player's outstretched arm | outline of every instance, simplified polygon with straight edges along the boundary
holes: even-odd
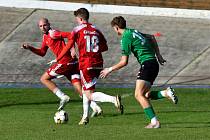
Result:
[[[154,47],[155,53],[159,63],[162,65],[164,65],[164,64],[166,61],[162,56],[160,53],[158,45],[155,45]]]
[[[23,43],[21,47],[23,49],[30,49],[28,48],[33,47],[27,43]]]
[[[68,43],[65,48],[63,48],[61,52],[57,58],[56,57],[57,63],[70,49],[74,46],[74,42],[75,41],[71,40],[69,41],[68,42]]]
[[[111,66],[113,67],[105,68],[105,69],[101,71],[100,76],[100,78],[105,78],[113,71],[118,70],[127,65],[128,63],[129,56],[122,56],[120,62],[115,65]]]
[[[101,31],[98,30],[98,32],[100,36],[100,44],[101,44],[99,48],[100,50],[100,52],[104,52],[108,50],[108,47],[107,42],[104,36]]]
[[[57,63],[70,49],[74,46],[74,37],[73,39],[74,36],[72,32],[72,34],[67,32],[61,32],[63,38],[67,38],[68,40],[67,44],[66,44],[65,48],[63,48],[61,52],[56,59]]]
[[[21,47],[22,49],[26,49],[31,51],[36,54],[40,56],[45,56],[46,53],[48,48],[48,47],[44,45],[43,44],[41,48],[36,48],[31,45],[27,43],[23,43]]]
[[[159,63],[162,65],[164,65],[164,64],[166,61],[162,56],[160,53],[160,51],[157,43],[154,35],[152,35],[151,38],[153,42],[153,45],[155,52],[157,58]]]
[[[161,65],[164,65],[166,61],[162,56],[163,55],[157,54],[156,54],[158,61]]]

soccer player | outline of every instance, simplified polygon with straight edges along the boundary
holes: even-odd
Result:
[[[166,90],[160,91],[150,91],[150,89],[159,72],[159,66],[158,62],[162,65],[166,62],[161,55],[158,47],[157,42],[155,42],[154,36],[150,36],[146,34],[144,34],[134,29],[132,29],[126,28],[126,20],[121,16],[119,16],[114,18],[111,22],[111,25],[116,33],[120,36],[121,36],[121,48],[122,54],[120,62],[113,66],[105,69],[101,71],[100,77],[103,78],[107,77],[109,73],[110,73],[119,69],[120,69],[128,64],[129,56],[132,52],[134,54],[141,66],[141,67],[138,73],[136,84],[135,93],[135,97],[142,107],[143,108],[146,115],[151,121],[145,128],[160,128],[160,123],[157,118],[154,111],[149,99],[159,99],[167,97],[173,101],[173,103],[177,104],[178,100],[177,96],[174,93],[172,88],[167,88]]]
[[[76,57],[76,53],[75,52],[74,47],[70,50],[67,51],[69,52],[65,54],[57,63],[53,65],[41,76],[40,81],[51,91],[59,98],[60,98],[60,104],[58,108],[58,110],[62,110],[67,102],[69,102],[70,97],[60,90],[52,80],[52,79],[60,77],[64,75],[72,84],[78,93],[82,96],[81,80],[80,78],[78,60]],[[38,23],[38,25],[40,29],[43,33],[43,37],[42,44],[41,48],[36,48],[31,45],[27,43],[23,43],[22,47],[23,49],[27,49],[36,54],[40,56],[45,56],[45,55],[49,47],[56,57],[57,57],[66,46],[64,39],[64,38],[71,39],[71,33],[69,32],[62,32],[51,28],[50,23],[47,18],[41,18]],[[102,112],[101,108],[94,102],[91,102],[91,105],[92,109],[96,111],[96,110],[100,113]]]
[[[71,48],[74,44],[75,43],[76,43],[78,48],[79,54],[79,66],[82,84],[83,90],[83,115],[81,120],[78,125],[86,125],[89,121],[88,117],[89,105],[89,101],[109,102],[114,104],[122,114],[123,112],[123,106],[121,105],[121,101],[120,96],[112,96],[105,94],[101,92],[94,92],[97,79],[99,77],[100,73],[100,72],[103,68],[103,63],[102,52],[109,50],[107,44],[106,40],[101,32],[92,24],[88,22],[89,18],[89,12],[86,8],[81,8],[75,11],[74,10],[74,14],[76,21],[79,25],[73,29],[72,34],[72,40],[71,45],[68,46],[67,49]],[[57,61],[59,61],[63,54],[67,53],[64,49],[60,56],[58,56]]]

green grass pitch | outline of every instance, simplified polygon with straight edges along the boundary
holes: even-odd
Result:
[[[71,97],[71,101],[65,108],[71,118],[67,124],[58,125],[54,123],[53,117],[58,105],[58,99],[46,89],[37,88],[39,89],[0,89],[0,140],[137,140],[198,140],[210,140],[210,89],[176,89],[176,92],[179,98],[179,102],[176,106],[170,101],[166,99],[152,101],[153,106],[160,121],[162,128],[158,129],[144,129],[144,126],[150,122],[146,118],[141,107],[138,104],[133,95],[134,89],[100,89],[97,91],[102,91],[106,93],[114,95],[119,94],[123,97],[122,101],[125,108],[124,115],[120,115],[116,110],[112,104],[106,103],[102,103],[98,104],[102,107],[104,113],[103,117],[91,118],[89,124],[85,126],[79,126],[78,123],[82,114],[82,102],[78,95],[73,90],[69,89],[63,90]]]

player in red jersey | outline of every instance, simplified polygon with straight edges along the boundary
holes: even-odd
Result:
[[[79,66],[82,84],[83,90],[83,116],[80,122],[79,121],[79,125],[84,125],[88,123],[89,121],[88,117],[89,105],[89,101],[110,102],[114,104],[122,114],[123,112],[123,106],[121,105],[121,101],[120,96],[112,96],[105,94],[101,92],[94,92],[97,79],[103,67],[103,63],[102,52],[107,51],[108,49],[107,42],[102,33],[92,24],[88,22],[89,18],[89,14],[88,10],[84,8],[81,8],[73,12],[75,16],[76,21],[79,25],[73,29],[72,34],[72,40],[67,46],[66,50],[63,50],[59,56],[57,57],[57,61],[61,61],[60,60],[70,47],[71,48],[76,42],[79,52]]]
[[[82,92],[80,76],[79,71],[78,60],[76,57],[74,47],[72,47],[70,51],[68,49],[68,53],[65,54],[57,63],[53,65],[42,75],[40,79],[43,84],[50,90],[60,98],[60,104],[58,110],[59,110],[63,109],[64,105],[68,102],[70,98],[61,91],[52,80],[52,79],[57,78],[64,75],[72,84],[78,93],[82,96]],[[22,46],[23,49],[27,49],[38,55],[42,56],[46,56],[45,55],[49,47],[56,57],[57,57],[66,46],[64,39],[66,37],[69,41],[71,38],[71,33],[67,32],[62,32],[51,28],[48,19],[44,18],[43,18],[41,19],[40,19],[38,24],[40,29],[43,33],[43,37],[42,44],[41,48],[36,48],[26,43],[25,42]],[[101,109],[95,102],[91,102],[91,106],[93,110],[101,110]]]

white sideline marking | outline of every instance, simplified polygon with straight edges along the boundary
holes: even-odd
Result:
[[[77,3],[65,2],[48,1],[28,0],[0,0],[0,6],[6,7],[27,8],[47,9],[56,10],[73,11],[77,9],[82,7],[86,8],[91,12],[103,13],[120,14],[138,15],[155,16],[177,17],[185,18],[189,18],[210,19],[210,11],[208,10],[196,10],[186,9],[166,8],[149,7],[129,6],[110,5],[94,4]]]

